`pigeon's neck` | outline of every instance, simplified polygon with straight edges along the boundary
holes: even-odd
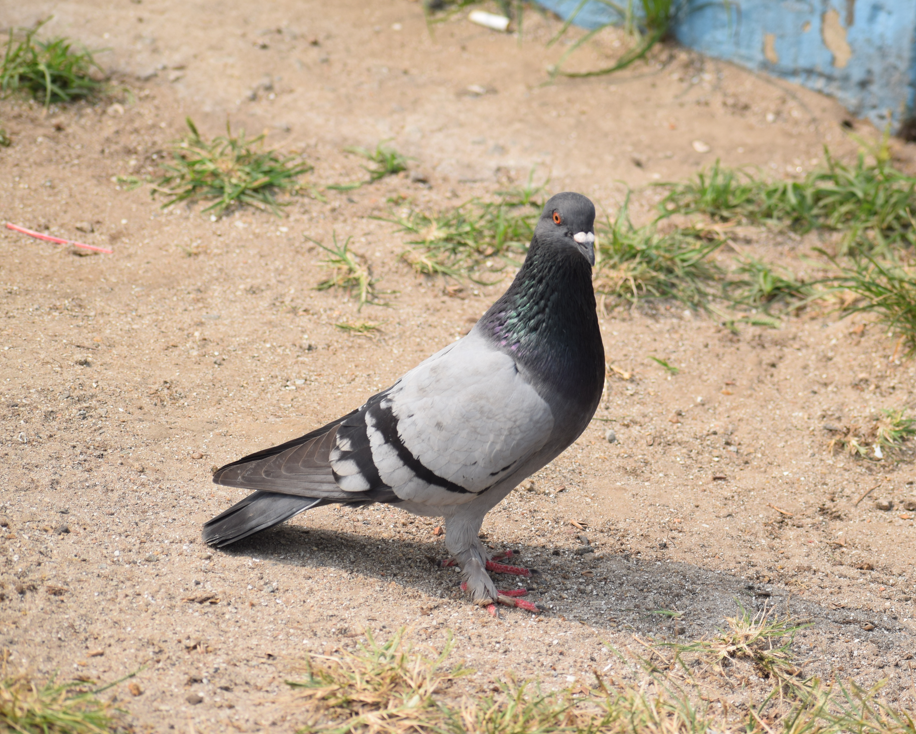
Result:
[[[535,243],[509,290],[483,315],[477,326],[498,348],[510,355],[544,386],[568,396],[601,390],[604,376],[604,358],[591,279],[591,269],[585,258],[571,248],[535,247]]]

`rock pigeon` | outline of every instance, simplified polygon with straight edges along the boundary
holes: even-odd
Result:
[[[581,194],[566,192],[550,197],[537,223],[525,261],[505,294],[485,313],[468,334],[417,365],[387,389],[369,398],[360,408],[301,437],[245,457],[215,471],[213,482],[256,491],[204,525],[203,540],[212,546],[223,547],[282,522],[306,510],[331,503],[350,505],[387,503],[421,516],[443,516],[446,528],[446,546],[464,575],[464,587],[476,603],[495,609],[496,602],[538,610],[498,591],[486,570],[525,573],[491,559],[478,536],[484,516],[519,483],[554,459],[583,432],[597,408],[604,386],[605,364],[591,275],[594,260],[594,204]]]

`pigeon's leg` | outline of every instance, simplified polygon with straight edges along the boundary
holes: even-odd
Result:
[[[539,611],[535,605],[530,602],[516,598],[516,590],[507,594],[498,591],[488,573],[493,563],[490,559],[478,536],[482,517],[471,516],[449,518],[446,535],[446,545],[454,559],[451,563],[443,563],[443,565],[456,565],[461,568],[464,581],[461,587],[469,593],[475,603],[495,610],[495,604],[520,607],[532,611]],[[498,572],[513,572],[517,568],[496,564],[497,568],[491,569]],[[526,573],[520,575],[530,575],[527,569],[517,569]],[[501,571],[510,567],[513,571]]]
[[[518,598],[527,595],[528,589],[514,589],[512,590],[501,590],[497,592],[497,603],[508,606],[520,608],[535,613],[541,611],[535,604],[526,600]],[[485,600],[478,603],[482,606],[486,606],[488,612],[494,616],[498,616],[498,611],[497,604]],[[467,582],[461,583],[461,590],[467,591]]]
[[[523,567],[501,563],[500,561],[517,555],[516,551],[506,550],[491,555],[489,559],[485,561],[485,569],[490,572],[497,573],[501,573],[528,577],[540,573],[535,569],[530,569]],[[450,567],[460,565],[456,559],[452,558],[447,558],[440,561],[441,567]]]

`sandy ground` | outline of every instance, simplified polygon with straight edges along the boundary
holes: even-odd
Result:
[[[49,111],[18,100],[0,101],[0,119],[14,143],[0,152],[0,218],[115,251],[89,256],[0,231],[0,643],[13,669],[110,681],[138,670],[136,694],[114,690],[140,731],[293,730],[303,714],[282,681],[295,675],[304,653],[349,648],[367,627],[383,637],[405,625],[409,640],[441,646],[449,633],[483,685],[514,672],[560,686],[620,664],[608,649],[638,647],[632,635],[693,638],[714,632],[740,604],[754,611],[766,605],[812,623],[795,644],[806,674],[885,683],[890,702],[914,705],[916,513],[904,509],[916,496],[912,455],[876,462],[832,454],[825,425],[851,425],[885,408],[916,407],[916,364],[895,353],[895,341],[866,319],[807,313],[774,330],[746,325],[736,336],[709,317],[675,306],[647,312],[618,308],[601,316],[610,375],[597,419],[575,446],[490,513],[483,528],[493,548],[518,548],[524,562],[542,571],[531,598],[546,609],[539,617],[512,610],[495,621],[460,595],[456,572],[432,565],[445,551],[434,522],[384,507],[314,511],[223,553],[201,545],[200,525],[244,494],[210,484],[211,469],[260,447],[291,438],[351,409],[429,354],[463,334],[509,281],[448,296],[439,281],[421,279],[399,258],[404,240],[382,221],[389,197],[406,196],[425,208],[445,207],[526,179],[532,167],[551,191],[580,190],[613,216],[631,186],[638,220],[660,196],[648,183],[679,178],[715,161],[755,165],[779,175],[808,170],[826,143],[837,155],[855,154],[834,101],[676,48],[660,50],[648,63],[612,77],[546,84],[546,67],[563,48],[544,49],[557,21],[527,14],[523,42],[455,19],[428,32],[417,2],[296,2],[207,4],[156,0],[18,3],[0,3],[5,26],[23,26],[54,14],[47,30],[108,51],[98,56],[120,90],[114,100]],[[316,169],[303,180],[316,187],[363,177],[358,160],[342,148],[385,140],[410,157],[412,173],[349,192],[295,200],[283,219],[247,209],[213,221],[196,206],[162,210],[145,186],[128,192],[115,178],[153,173],[169,141],[183,134],[186,115],[209,137],[232,125],[304,156]],[[317,292],[322,254],[305,236],[329,243],[335,233],[370,261],[389,306],[358,307],[341,292]],[[814,240],[748,231],[734,247],[798,269]],[[381,325],[373,338],[345,333],[334,325],[362,319]],[[902,166],[913,173],[913,146],[894,145]],[[584,67],[608,61],[597,48],[574,61]],[[623,38],[609,33],[601,48],[612,55]],[[680,367],[670,378],[650,355]],[[652,610],[682,611],[679,624]]]

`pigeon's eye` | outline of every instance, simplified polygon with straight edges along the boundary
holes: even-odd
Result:
[[[553,219],[554,223],[558,225],[562,223],[562,219],[559,213],[555,211],[553,214]]]

